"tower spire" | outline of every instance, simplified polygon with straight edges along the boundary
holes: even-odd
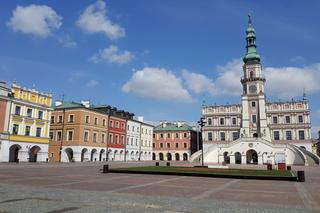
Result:
[[[249,61],[255,61],[260,62],[260,55],[257,53],[256,48],[256,39],[255,30],[252,23],[252,16],[250,12],[248,15],[248,26],[246,32],[246,44],[247,42],[246,49],[246,53],[244,57],[243,58],[244,63],[246,63]]]

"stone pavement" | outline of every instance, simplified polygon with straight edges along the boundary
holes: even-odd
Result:
[[[64,212],[165,212],[169,213],[180,212],[320,212],[320,167],[302,167],[306,172],[306,183],[280,181],[250,180],[192,177],[110,173],[105,175],[99,172],[103,164],[97,163],[69,164],[0,164],[0,212],[53,212],[57,213]],[[142,165],[154,165],[154,162],[144,163],[129,163],[111,162],[110,167],[122,167]]]

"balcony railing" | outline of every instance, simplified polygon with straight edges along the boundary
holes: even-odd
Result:
[[[241,77],[241,82],[248,81],[253,81],[260,80],[265,81],[265,76],[262,74],[256,74],[248,77],[244,76]]]

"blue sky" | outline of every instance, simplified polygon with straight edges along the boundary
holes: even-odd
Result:
[[[320,129],[320,83],[320,62],[319,55],[320,43],[319,14],[320,1],[310,0],[307,4],[301,1],[196,1],[170,0],[156,1],[138,0],[134,1],[124,0],[92,1],[85,0],[29,1],[17,1],[11,0],[0,2],[0,33],[1,37],[0,60],[1,79],[10,83],[14,80],[23,86],[30,87],[34,84],[40,91],[52,91],[55,99],[60,99],[63,94],[66,101],[77,101],[89,99],[95,104],[109,104],[144,116],[148,121],[171,120],[183,120],[194,122],[199,118],[202,99],[211,104],[240,103],[241,89],[239,79],[241,75],[241,59],[245,51],[245,30],[247,26],[247,13],[251,11],[257,36],[258,51],[261,56],[267,79],[267,100],[288,100],[301,98],[304,87],[310,100],[311,116],[314,130]]]

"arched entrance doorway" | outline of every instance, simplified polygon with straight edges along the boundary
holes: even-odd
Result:
[[[100,152],[99,159],[99,161],[103,161],[104,159],[104,155],[105,151],[103,148]]]
[[[21,146],[17,144],[13,145],[12,145],[9,150],[9,162],[18,162],[18,157],[19,151],[21,148]]]
[[[29,151],[29,162],[37,162],[37,156],[38,152],[42,149],[38,146],[33,146]]]
[[[188,159],[188,155],[189,154],[185,153],[183,155],[183,161],[187,161]]]
[[[224,162],[227,164],[230,164],[230,156],[228,156],[228,152],[224,152],[223,154],[224,158]]]
[[[241,157],[241,153],[240,152],[236,152],[235,155],[235,163],[237,164],[241,164],[242,162]]]
[[[122,149],[119,153],[119,159],[120,161],[124,161],[125,160],[124,157],[124,152]]]
[[[167,153],[167,160],[170,161],[172,160],[172,156],[171,153]]]
[[[95,155],[97,152],[96,148],[95,150],[94,148],[91,152],[91,161],[96,161],[97,160]]]
[[[159,153],[159,160],[163,161],[164,159],[163,153]]]
[[[68,161],[71,162],[73,161],[73,150],[71,148],[68,148],[66,149],[65,150],[66,155],[67,153]]]
[[[133,161],[135,157],[135,152],[133,151],[131,151],[130,156],[130,160],[132,160]]]
[[[83,150],[82,148],[81,157],[81,162],[87,161],[89,159],[86,159],[86,155],[88,151],[85,147]]]
[[[116,161],[117,160],[118,150],[115,150],[113,156],[112,161]]]
[[[177,152],[175,155],[175,160],[178,161],[180,160],[180,156]]]
[[[252,149],[251,149],[247,151],[246,156],[247,160],[247,164],[258,164],[258,156],[256,151]]]
[[[152,153],[152,160],[156,160],[156,154],[154,153]]]

